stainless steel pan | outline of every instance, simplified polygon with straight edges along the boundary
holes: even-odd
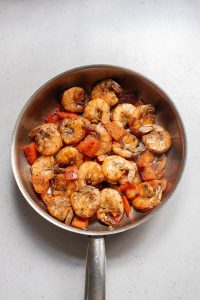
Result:
[[[174,105],[167,94],[151,81],[139,74],[131,70],[116,66],[104,65],[91,65],[70,70],[55,77],[43,85],[30,99],[24,107],[17,121],[14,132],[12,144],[12,165],[14,176],[18,186],[24,197],[31,206],[36,211],[44,218],[55,225],[66,230],[76,233],[89,236],[87,256],[85,295],[85,299],[105,299],[105,247],[104,236],[119,233],[134,228],[147,220],[163,206],[169,198],[179,182],[184,167],[186,154],[186,140],[183,125],[179,115]],[[88,231],[84,231],[67,225],[56,220],[48,214],[44,205],[32,188],[30,172],[30,168],[23,153],[23,146],[29,142],[28,134],[32,128],[36,126],[42,122],[44,116],[53,108],[57,106],[61,95],[62,91],[73,86],[83,86],[89,92],[95,83],[106,78],[113,78],[125,89],[130,90],[134,90],[137,96],[147,100],[155,106],[159,120],[170,133],[172,137],[173,143],[172,147],[167,155],[168,159],[168,165],[166,171],[167,178],[169,183],[161,205],[152,211],[144,213],[135,213],[135,220],[132,224],[129,219],[125,217],[116,228],[111,231],[108,227],[96,222],[91,224]]]

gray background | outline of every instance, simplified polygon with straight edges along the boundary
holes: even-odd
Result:
[[[200,132],[199,128],[200,104],[200,1],[188,1],[69,1],[16,1],[0,1],[0,116],[1,120],[0,147],[1,158],[0,166],[0,299],[76,299],[83,299],[85,258],[87,239],[77,235],[70,234],[47,223],[28,206],[18,190],[13,179],[10,162],[10,152],[11,136],[17,116],[28,99],[43,83],[55,75],[68,69],[82,65],[100,63],[116,64],[137,70],[161,85],[174,100],[185,124],[188,137],[188,158],[185,173],[174,195],[165,207],[152,219],[135,230],[107,238],[107,299],[146,299],[151,300],[190,299],[200,299],[200,236],[199,232],[200,220],[199,192]]]

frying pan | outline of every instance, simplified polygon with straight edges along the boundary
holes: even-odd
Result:
[[[24,197],[34,210],[47,220],[57,226],[64,229],[75,233],[89,236],[86,263],[85,298],[92,300],[96,299],[100,300],[105,299],[105,236],[122,232],[127,230],[132,229],[146,221],[162,207],[172,194],[176,187],[182,174],[184,167],[186,155],[186,137],[181,119],[173,103],[165,92],[155,84],[143,76],[131,70],[116,66],[106,65],[92,65],[77,68],[70,70],[59,75],[50,80],[37,90],[24,107],[17,121],[14,132],[11,151],[12,167],[15,179],[20,190]],[[32,129],[42,122],[44,116],[48,114],[51,109],[57,106],[60,100],[60,96],[64,90],[73,86],[82,86],[89,93],[93,85],[106,78],[111,78],[117,81],[125,90],[134,92],[137,96],[151,103],[155,106],[159,122],[162,125],[171,133],[173,145],[167,155],[168,162],[166,170],[166,176],[169,183],[163,197],[162,203],[156,208],[148,212],[142,213],[134,212],[134,222],[131,222],[125,215],[118,226],[111,230],[106,226],[96,221],[92,221],[87,231],[72,227],[58,221],[49,215],[44,205],[32,188],[31,179],[30,168],[23,153],[23,146],[30,142],[28,134]]]

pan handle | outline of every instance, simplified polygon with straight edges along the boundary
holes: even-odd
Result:
[[[85,288],[85,300],[105,300],[105,262],[106,258],[105,257],[105,238],[103,237],[96,237],[90,236],[89,238],[87,250],[86,263],[86,267]]]

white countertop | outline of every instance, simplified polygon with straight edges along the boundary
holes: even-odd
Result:
[[[72,1],[1,1],[0,3],[0,108],[1,123],[0,146],[1,159],[0,176],[0,300],[15,299],[46,299],[50,300],[71,299],[76,300],[83,299],[84,289],[84,273],[87,238],[66,232],[48,223],[33,211],[26,202],[15,184],[10,165],[10,152],[11,136],[17,116],[28,99],[42,84],[57,74],[76,66],[99,63],[119,65],[137,70],[162,86],[173,99],[184,121],[188,138],[188,156],[186,168],[180,184],[168,203],[160,212],[149,221],[134,230],[106,239],[107,264],[107,299],[140,300],[192,300],[200,299],[200,192],[199,175],[200,153],[200,34],[200,1],[133,1],[129,0],[103,1]]]

